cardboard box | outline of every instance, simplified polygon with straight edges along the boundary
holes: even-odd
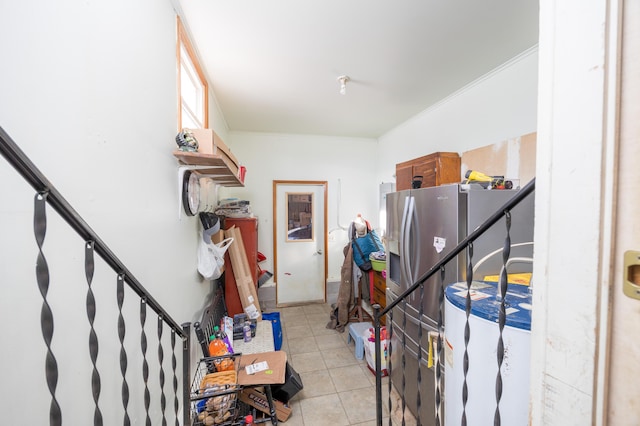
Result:
[[[311,213],[301,212],[300,215],[300,226],[306,226],[311,224]]]
[[[270,416],[270,411],[266,394],[257,388],[245,388],[240,392],[239,397],[241,401]],[[276,410],[276,416],[279,422],[285,422],[291,414],[291,408],[287,405],[273,398],[273,402]]]
[[[276,385],[285,383],[285,376],[287,360],[286,352],[282,351],[270,351],[261,353],[249,354],[244,354],[240,356],[237,380],[239,384],[244,386],[263,385],[271,384]],[[259,365],[266,362],[266,369],[261,371],[253,372],[250,375],[246,370],[247,366],[254,366]]]
[[[240,165],[238,160],[227,145],[222,140],[212,129],[185,129],[185,131],[190,131],[198,142],[198,154],[218,155],[224,158],[229,165],[230,168],[237,177]]]
[[[310,195],[304,194],[294,194],[290,195],[290,201],[293,202],[310,203],[311,199]]]

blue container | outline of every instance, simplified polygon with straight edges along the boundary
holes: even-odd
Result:
[[[280,350],[282,346],[283,335],[282,334],[282,327],[280,317],[280,312],[272,312],[270,313],[262,313],[262,319],[272,322],[272,327],[274,343],[275,350]]]

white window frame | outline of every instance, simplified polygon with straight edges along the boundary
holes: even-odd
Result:
[[[178,40],[176,51],[177,61],[178,114],[178,132],[184,127],[183,122],[187,121],[195,123],[197,128],[208,128],[208,83],[198,61],[197,57],[183,25],[179,17],[177,18]],[[182,77],[186,71],[188,79],[196,88],[197,98],[194,104],[190,104],[182,95]],[[182,117],[186,113],[189,117]]]

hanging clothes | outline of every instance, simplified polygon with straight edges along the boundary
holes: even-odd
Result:
[[[354,299],[352,282],[353,272],[353,259],[351,242],[344,247],[343,252],[345,257],[341,269],[341,280],[336,304],[332,306],[333,308],[330,317],[330,321],[326,326],[326,328],[335,330],[342,333],[349,321],[349,313]]]

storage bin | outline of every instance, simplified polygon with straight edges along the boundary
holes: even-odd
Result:
[[[274,398],[287,404],[291,398],[304,388],[299,374],[291,366],[287,361],[285,376],[285,383],[281,385],[272,385],[272,394]]]
[[[263,320],[267,320],[271,322],[272,326],[273,335],[274,343],[274,347],[276,351],[281,350],[283,337],[282,332],[282,327],[280,319],[280,312],[272,312],[270,313],[262,313]]]
[[[372,266],[372,270],[381,272],[381,271],[385,270],[386,266],[386,261],[384,260],[377,260],[370,257],[370,261]]]

